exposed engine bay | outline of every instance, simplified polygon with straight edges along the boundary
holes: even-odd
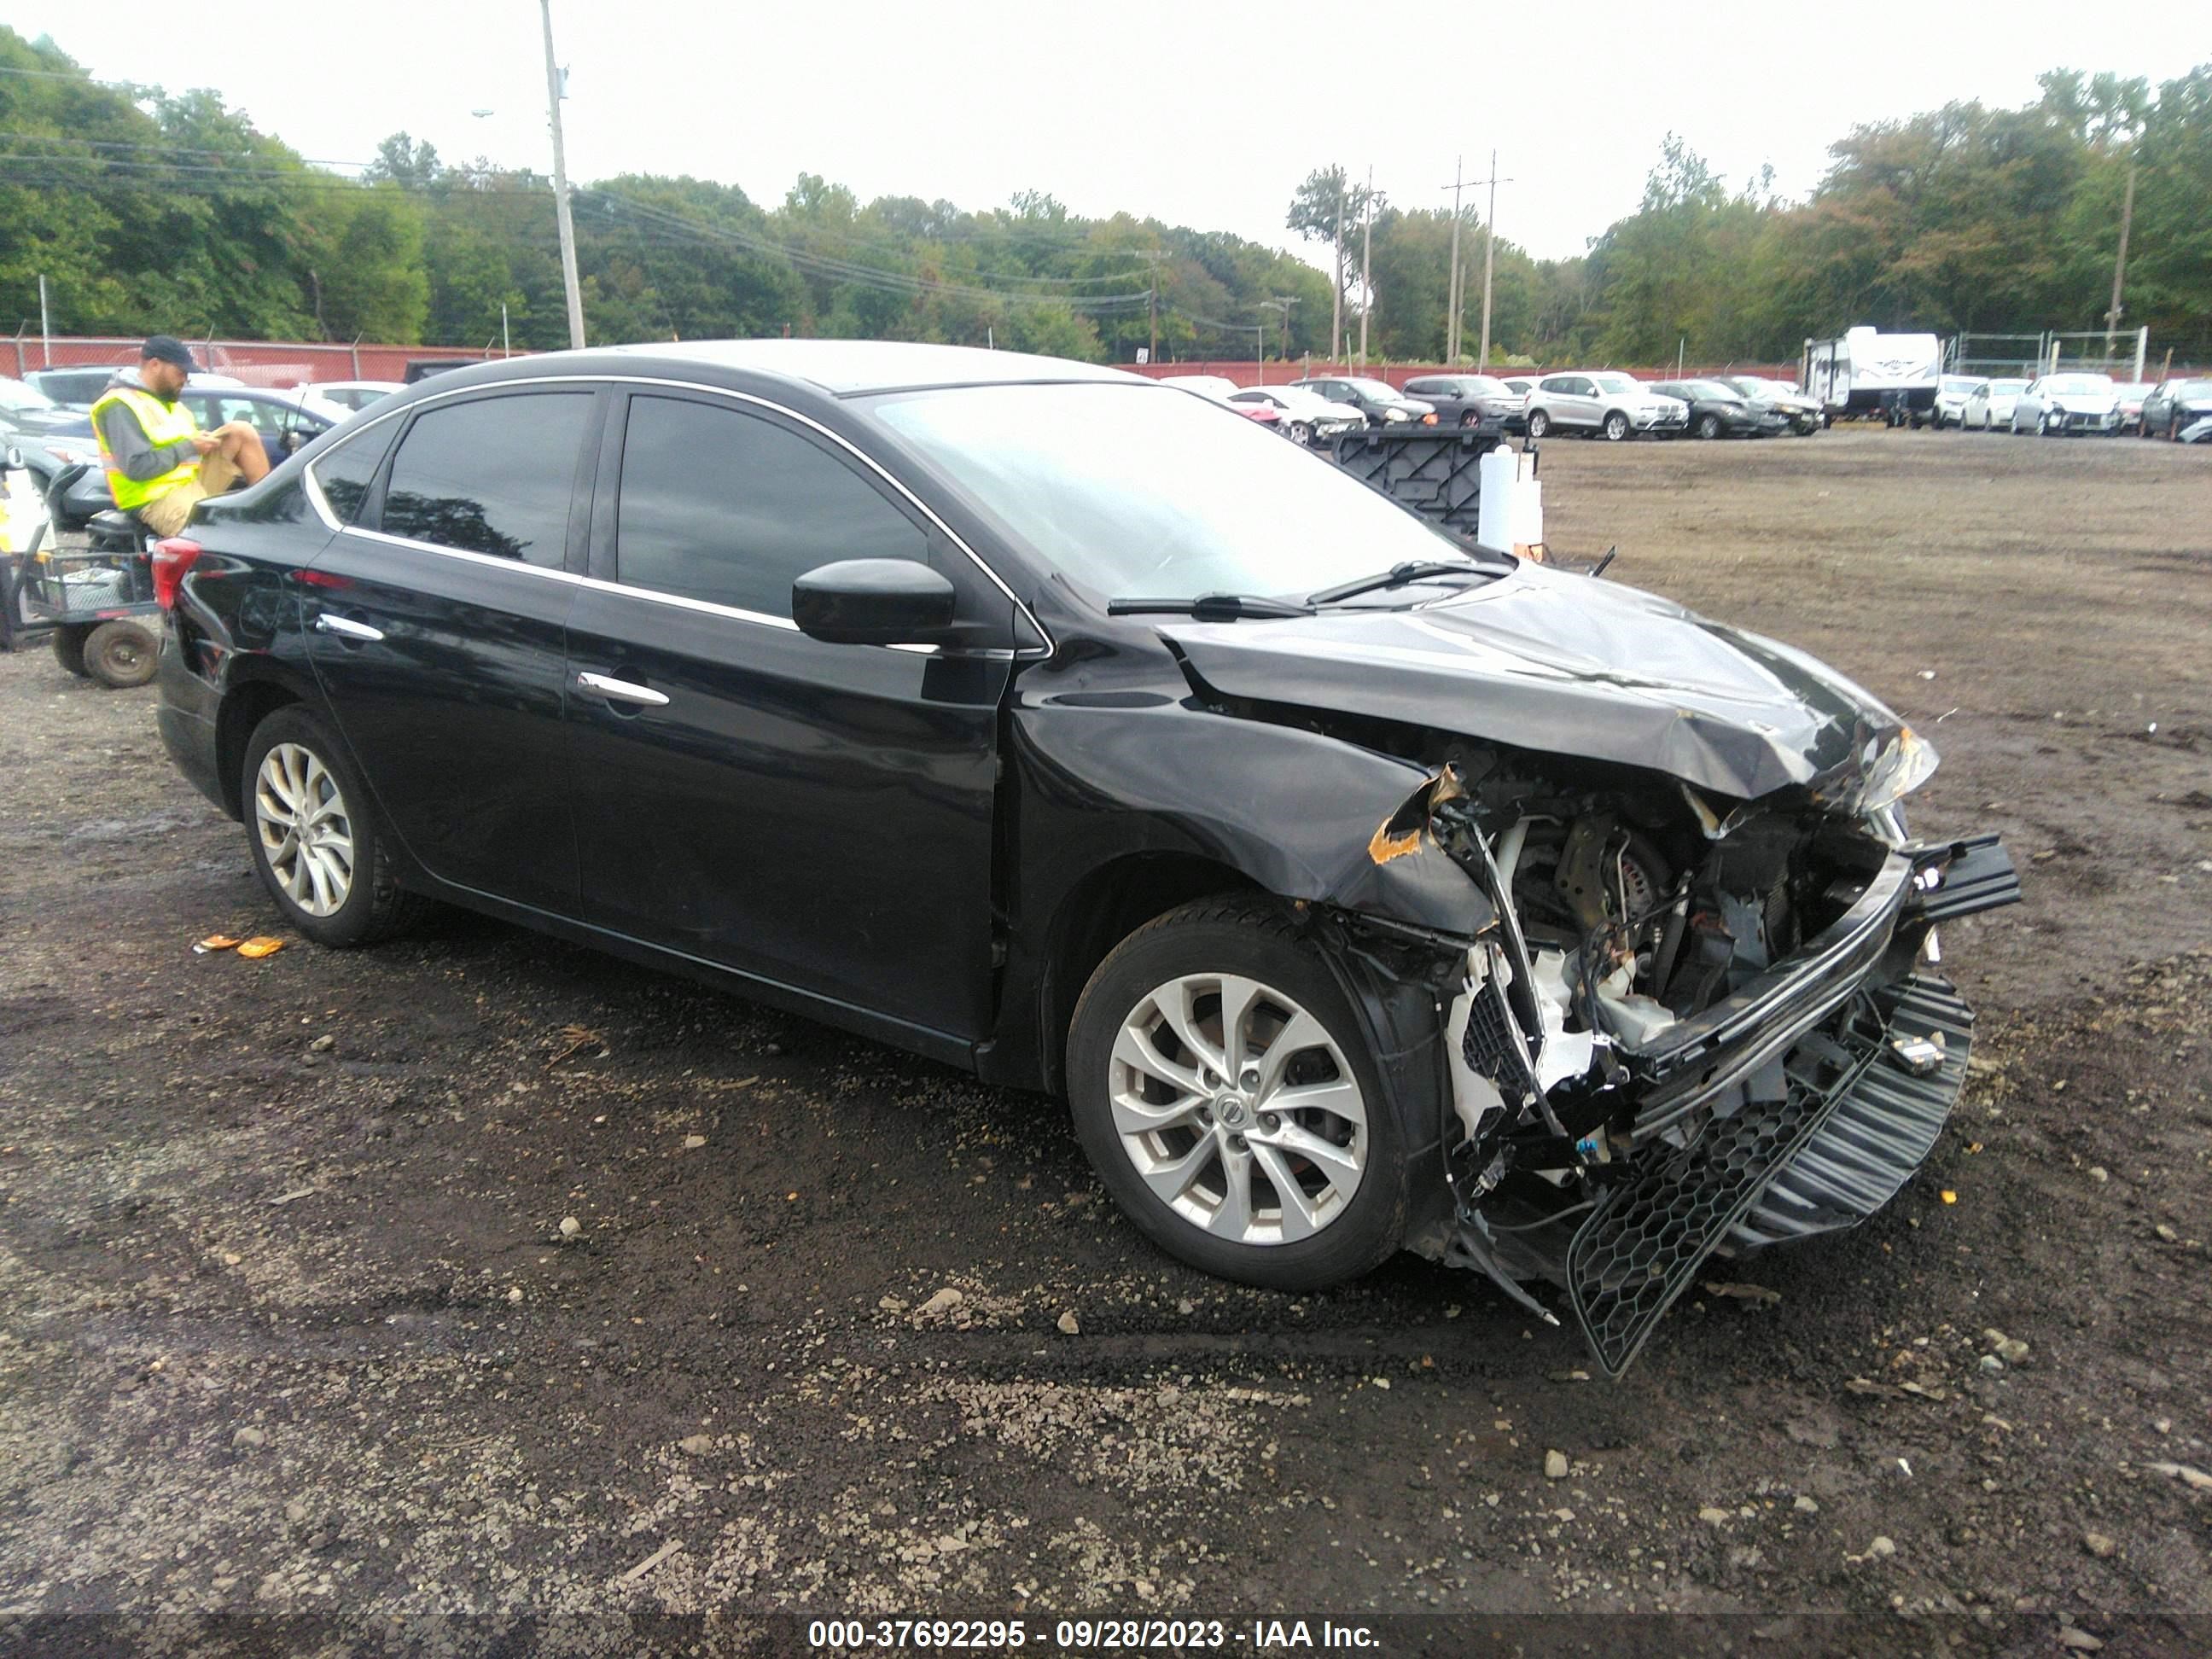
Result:
[[[1824,1121],[1867,1090],[1917,1079],[1939,1129],[1964,1063],[1967,1012],[1925,969],[1935,951],[1929,898],[1954,866],[1972,878],[1965,908],[2009,902],[2018,887],[1994,842],[1924,848],[1909,842],[1893,799],[1852,814],[1804,789],[1750,803],[1712,799],[1678,779],[1662,787],[1613,766],[1547,763],[1540,774],[1496,750],[1457,750],[1439,769],[1426,796],[1377,833],[1378,857],[1407,848],[1414,833],[1461,866],[1494,901],[1497,914],[1440,988],[1450,1089],[1442,1144],[1456,1217],[1444,1258],[1485,1272],[1540,1317],[1559,1322],[1524,1286],[1544,1279],[1566,1287],[1599,1361],[1617,1376],[1698,1262],[1726,1244]],[[1875,1169],[1839,1203],[1822,1191],[1791,1237],[1854,1223],[1887,1199],[1926,1152],[1902,1146],[1894,1172]],[[1897,1024],[1899,1006],[1916,995],[1940,1016],[1927,1032]]]

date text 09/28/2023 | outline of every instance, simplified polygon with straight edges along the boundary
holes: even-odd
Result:
[[[1246,1627],[1216,1620],[1156,1619],[1061,1619],[1048,1626],[1017,1618],[969,1620],[935,1619],[815,1620],[807,1625],[807,1645],[816,1650],[927,1649],[1008,1650],[1033,1645],[1070,1653],[1240,1648],[1260,1654],[1316,1649],[1374,1650],[1381,1645],[1376,1633],[1366,1626],[1290,1619],[1253,1619]]]

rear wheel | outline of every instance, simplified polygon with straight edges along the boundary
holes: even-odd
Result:
[[[1615,442],[1623,441],[1630,434],[1630,422],[1625,413],[1615,410],[1607,415],[1602,424],[1603,435],[1607,441]]]
[[[58,662],[67,672],[78,677],[87,677],[90,672],[84,658],[89,628],[82,624],[62,624],[56,627],[53,636],[53,650]]]
[[[90,676],[112,689],[126,689],[144,685],[153,678],[157,666],[158,642],[151,633],[135,622],[116,618],[96,626],[84,641],[82,648],[85,668]]]
[[[1552,428],[1548,416],[1541,410],[1529,411],[1526,420],[1528,436],[1532,439],[1540,439],[1545,436]]]
[[[276,710],[255,728],[244,756],[242,800],[252,857],[262,880],[292,926],[315,943],[340,948],[365,944],[403,930],[417,918],[426,902],[397,887],[365,787],[322,721],[295,704]]]
[[[1363,1273],[1396,1251],[1407,1221],[1408,1176],[1403,1140],[1382,1090],[1357,1017],[1331,975],[1279,908],[1255,901],[1219,899],[1189,904],[1147,923],[1109,953],[1085,988],[1068,1034],[1068,1080],[1075,1127],[1100,1178],[1133,1224],[1169,1253],[1211,1273],[1284,1291],[1317,1289]]]

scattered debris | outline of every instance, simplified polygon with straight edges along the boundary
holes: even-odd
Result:
[[[2212,1491],[2212,1474],[2197,1468],[2169,1462],[2154,1462],[2145,1466],[2153,1473],[2179,1480],[2191,1490],[2202,1492]]]
[[[206,936],[191,947],[194,954],[203,954],[238,949],[241,943],[238,938],[219,933]]]
[[[1781,1293],[1770,1288],[1747,1283],[1705,1281],[1703,1287],[1707,1293],[1715,1297],[1733,1298],[1753,1304],[1767,1304],[1778,1303],[1782,1299]]]
[[[522,1288],[518,1285],[510,1288],[507,1294],[507,1300],[511,1304],[521,1304],[525,1299],[525,1293]]]
[[[1698,1515],[1699,1521],[1710,1526],[1721,1527],[1734,1518],[1730,1510],[1713,1506],[1705,1506],[1698,1510]]]
[[[2118,1552],[2118,1546],[2115,1540],[2108,1535],[2090,1530],[2083,1534],[2083,1547],[2093,1556],[2101,1559],[2109,1559]]]
[[[685,1437],[678,1442],[678,1450],[689,1456],[704,1456],[712,1451],[714,1443],[711,1436],[702,1433]]]
[[[236,954],[242,958],[258,959],[270,956],[283,948],[285,941],[279,938],[270,936],[258,936],[243,940],[235,946]]]
[[[578,1218],[571,1215],[562,1217],[558,1225],[559,1235],[563,1238],[573,1239],[580,1235],[581,1224]]]
[[[2077,1626],[2068,1625],[2062,1626],[2057,1635],[2057,1641],[2061,1647],[2081,1652],[2094,1652],[2101,1650],[2105,1644],[2100,1639]]]
[[[580,1025],[571,1024],[563,1027],[560,1034],[568,1044],[545,1062],[544,1069],[550,1070],[586,1047],[605,1042],[599,1033]]]
[[[1896,1553],[1896,1545],[1887,1535],[1875,1535],[1865,1552],[1856,1555],[1846,1553],[1844,1559],[1847,1563],[1855,1565],[1893,1557]]]
[[[322,1188],[312,1186],[292,1189],[272,1198],[269,1201],[271,1206],[282,1206],[319,1194]]]
[[[1056,1322],[1057,1328],[1062,1334],[1073,1336],[1079,1334],[1079,1322],[1074,1312],[1071,1310],[1062,1312]]]
[[[336,1047],[337,1040],[334,1035],[325,1034],[316,1038],[309,1046],[310,1052],[320,1054],[331,1052]]]
[[[946,1286],[935,1292],[915,1310],[916,1319],[927,1319],[939,1316],[961,1304],[965,1300],[963,1293],[955,1287]]]
[[[266,1435],[261,1429],[250,1426],[242,1426],[236,1430],[232,1437],[232,1445],[240,1448],[257,1448],[265,1443]]]
[[[1545,1475],[1549,1480],[1557,1480],[1565,1479],[1569,1472],[1569,1461],[1564,1453],[1555,1449],[1546,1451],[1543,1468]]]
[[[704,1146],[707,1143],[707,1139],[704,1135],[694,1133],[684,1136],[682,1145],[685,1150],[694,1150]]]
[[[618,1582],[625,1583],[633,1583],[645,1576],[675,1553],[682,1547],[680,1540],[671,1539],[652,1554],[622,1574]]]

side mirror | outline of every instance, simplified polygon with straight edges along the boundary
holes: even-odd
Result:
[[[26,464],[21,448],[11,445],[5,449],[4,457],[0,457],[0,465],[8,469],[21,469]]]
[[[928,643],[951,629],[954,621],[957,592],[950,579],[929,566],[905,560],[864,559],[836,562],[801,574],[792,585],[793,618],[803,633],[825,642],[884,645]]]

